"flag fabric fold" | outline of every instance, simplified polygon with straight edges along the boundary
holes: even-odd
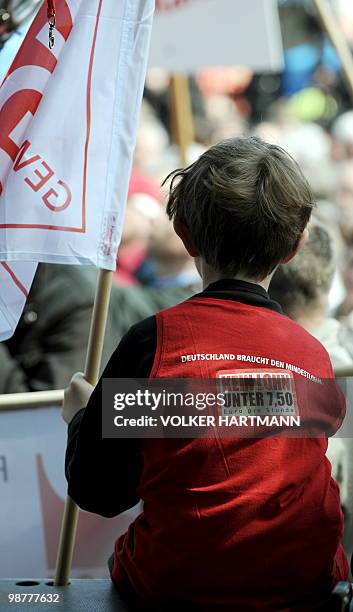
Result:
[[[28,296],[29,289],[32,283],[36,269],[37,264],[30,262],[13,262],[9,263],[0,261],[0,285],[1,289],[0,294],[0,342],[9,338],[14,332]]]

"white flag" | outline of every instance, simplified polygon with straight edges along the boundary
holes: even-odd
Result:
[[[115,269],[116,254],[121,234],[138,119],[146,70],[154,6],[154,0],[56,0],[55,46],[49,50],[46,2],[42,6],[27,35],[0,89],[0,260],[7,263],[0,266],[1,297],[0,304],[0,340],[10,336],[14,330],[14,322],[19,316],[18,300],[23,304],[36,266],[36,262],[91,264],[107,269]],[[5,290],[2,278],[13,282],[12,293]],[[27,262],[25,269],[18,271],[12,262]],[[12,306],[17,287],[17,310]]]
[[[8,339],[13,333],[16,327],[28,295],[29,289],[32,283],[36,269],[37,264],[30,262],[13,262],[9,263],[0,261],[0,341]]]

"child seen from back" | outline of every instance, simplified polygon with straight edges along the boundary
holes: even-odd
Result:
[[[327,598],[337,581],[347,579],[348,565],[341,545],[342,525],[338,486],[331,477],[331,467],[326,457],[327,440],[324,436],[231,438],[214,435],[204,438],[160,439],[102,439],[102,379],[94,390],[81,375],[75,375],[65,396],[64,417],[69,424],[66,470],[69,495],[85,510],[112,517],[134,506],[141,498],[144,510],[116,542],[111,564],[111,576],[123,598],[136,610],[166,610],[181,609],[202,611],[291,610],[315,610]],[[321,344],[296,323],[282,314],[280,306],[269,298],[267,288],[278,265],[293,258],[307,238],[307,226],[314,203],[310,188],[294,160],[278,147],[253,137],[230,139],[213,146],[189,167],[172,174],[167,213],[202,277],[204,291],[133,326],[120,343],[101,378],[186,378],[214,379],[224,372],[229,376],[272,376],[286,364],[296,382],[334,380],[330,359]],[[335,416],[333,431],[338,428],[346,410],[339,390],[335,386],[330,397],[330,409]],[[314,416],[321,411],[321,393],[314,393],[309,409]]]

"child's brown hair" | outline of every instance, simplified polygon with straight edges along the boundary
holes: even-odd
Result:
[[[167,212],[170,219],[178,219],[186,225],[196,249],[209,265],[226,276],[234,277],[239,274],[261,281],[284,259],[294,253],[304,229],[309,221],[314,203],[310,187],[296,162],[279,146],[267,143],[256,137],[226,139],[209,149],[190,167],[170,173],[171,181]]]

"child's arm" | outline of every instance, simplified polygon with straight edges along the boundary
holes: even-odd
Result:
[[[101,418],[102,412],[102,378],[148,378],[153,365],[156,343],[156,329],[155,318],[152,317],[132,327],[123,338],[108,364],[89,400],[86,408],[79,410],[70,423],[68,431],[68,442],[65,463],[65,469],[68,482],[68,494],[82,509],[108,517],[115,516],[136,504],[139,500],[137,489],[142,471],[143,463],[140,439],[103,439]]]

